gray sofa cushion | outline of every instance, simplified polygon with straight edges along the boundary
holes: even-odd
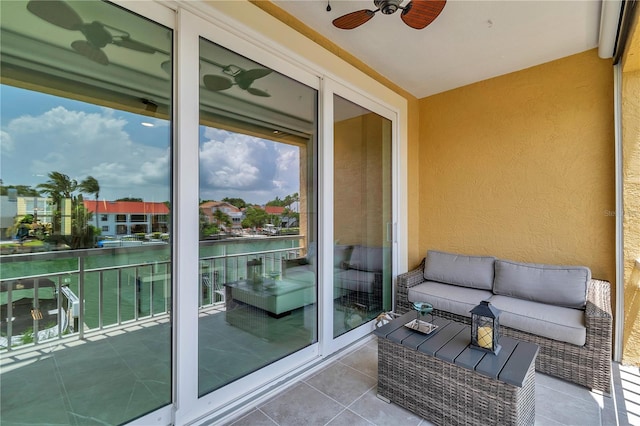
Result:
[[[339,269],[343,268],[344,264],[350,257],[351,253],[354,247],[350,245],[334,245],[334,268]]]
[[[346,290],[361,292],[370,294],[374,293],[374,285],[376,273],[354,269],[348,269],[336,273],[334,277],[334,287]]]
[[[492,290],[494,278],[494,266],[495,258],[488,256],[473,256],[456,254],[432,250],[428,250],[427,254],[424,275],[425,280],[434,281],[462,286],[472,288],[488,290]]]
[[[591,277],[590,269],[583,266],[562,266],[515,262],[498,259],[495,263],[495,274],[494,293],[532,301],[573,308],[584,308],[586,301],[587,284]]]
[[[288,281],[297,281],[302,282],[315,283],[315,270],[313,265],[309,264],[304,264],[292,267],[285,269],[283,274],[283,278]]]
[[[580,310],[541,303],[504,296],[496,295],[489,300],[494,306],[502,311],[499,320],[501,325],[560,341],[582,346],[586,343],[586,326],[584,322],[584,312]]]
[[[470,317],[469,311],[479,304],[483,300],[487,300],[493,296],[492,292],[487,290],[474,289],[436,282],[430,281],[426,281],[408,289],[408,298],[409,302],[429,302],[435,309],[445,311],[463,316]]]
[[[353,247],[348,264],[349,268],[363,271],[378,272],[382,271],[383,261],[383,252],[381,247],[370,247],[357,245]]]

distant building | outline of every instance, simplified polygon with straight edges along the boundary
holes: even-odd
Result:
[[[144,233],[146,234],[155,232],[168,233],[170,222],[170,211],[166,204],[161,202],[107,201],[83,200],[85,208],[92,213],[98,215],[98,225],[101,230],[102,235],[107,236],[130,235],[128,234]],[[95,215],[93,220],[95,224]]]
[[[202,213],[207,219],[208,223],[217,224],[218,222],[215,216],[215,211],[221,211],[227,215],[228,215],[232,223],[232,228],[237,229],[242,229],[241,223],[244,218],[244,214],[241,209],[227,202],[219,201],[207,201],[199,205]]]
[[[10,240],[11,236],[6,235],[7,229],[13,226],[17,216],[21,218],[27,215],[33,215],[35,221],[42,223],[52,223],[53,208],[50,204],[50,199],[44,197],[20,196],[14,194],[7,196],[0,196],[0,238]]]
[[[17,214],[17,205],[16,201],[10,201],[9,196],[0,196],[0,239],[9,239],[12,237],[6,235],[7,229],[8,228],[14,225],[14,219]]]
[[[273,222],[277,222],[281,227],[286,228],[297,225],[297,221],[295,217],[287,216],[287,209],[282,206],[270,206],[268,205],[263,207],[265,211]]]
[[[263,208],[267,214],[271,216],[276,216],[281,217],[285,211],[285,207],[279,206],[273,206],[267,205]]]

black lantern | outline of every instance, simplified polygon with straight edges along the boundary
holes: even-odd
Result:
[[[490,304],[489,301],[483,301],[470,311],[471,315],[471,347],[477,349],[496,354],[500,351],[501,347],[499,344],[499,316],[501,311]]]

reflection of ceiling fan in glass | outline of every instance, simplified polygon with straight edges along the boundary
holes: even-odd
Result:
[[[140,52],[152,54],[158,52],[168,54],[168,53],[138,41],[131,38],[129,33],[125,31],[98,21],[85,23],[76,11],[66,2],[62,0],[30,0],[27,5],[27,9],[36,16],[56,26],[73,31],[80,31],[84,36],[86,40],[77,40],[71,43],[71,47],[77,52],[93,61],[103,65],[109,65],[109,60],[106,53],[101,49],[110,44]]]
[[[206,59],[200,58],[205,62],[221,68],[223,73],[232,78],[210,74],[204,75],[203,82],[206,88],[213,91],[219,91],[228,89],[235,85],[253,95],[263,97],[271,97],[269,93],[263,90],[251,87],[254,81],[270,74],[273,70],[262,68],[258,68],[246,70],[235,65],[222,65]]]
[[[222,65],[208,59],[200,57],[202,61],[220,68],[224,74],[232,78],[211,74],[206,74],[203,78],[203,83],[208,90],[215,91],[220,91],[228,89],[235,85],[253,95],[263,97],[271,97],[269,93],[263,90],[251,87],[254,81],[270,74],[273,70],[262,68],[258,68],[246,70],[233,64],[227,65]],[[166,61],[161,64],[161,68],[169,75],[171,75],[171,61]]]

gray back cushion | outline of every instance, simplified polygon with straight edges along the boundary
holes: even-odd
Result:
[[[488,256],[473,256],[456,254],[432,250],[427,251],[426,263],[424,270],[424,278],[429,281],[435,281],[450,284],[479,289],[492,290],[494,278],[494,266],[495,258]]]
[[[383,254],[382,247],[370,247],[357,245],[353,247],[349,261],[349,268],[364,271],[378,272],[382,271],[383,263]]]
[[[334,268],[342,268],[344,263],[349,259],[351,252],[353,248],[351,245],[336,245],[334,248]]]
[[[582,266],[562,266],[515,262],[503,260],[497,260],[495,264],[495,278],[494,293],[508,296],[560,306],[575,308],[583,308],[586,303],[587,282],[591,279],[591,272],[589,268]]]

